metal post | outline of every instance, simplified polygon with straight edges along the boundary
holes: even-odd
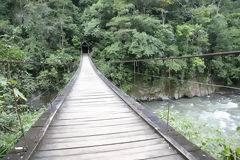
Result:
[[[24,130],[22,123],[21,118],[19,111],[18,102],[17,104],[17,99],[14,89],[14,85],[11,80],[10,64],[8,62],[8,77],[10,84],[10,88],[11,88],[14,99],[15,110],[17,115],[17,118],[19,122],[20,127],[24,140],[24,148],[23,146],[22,150],[26,150],[28,147],[27,148],[27,143],[25,135]]]
[[[10,68],[10,63],[7,63],[8,67],[8,79],[10,82],[11,77]]]
[[[136,64],[138,72],[139,72],[139,68],[138,63],[137,61]]]
[[[120,85],[120,89],[122,85],[122,73],[123,75],[122,70],[122,64],[120,62],[120,72],[121,76]]]
[[[136,61],[134,61],[134,85],[136,81],[135,73],[136,71]]]
[[[170,64],[170,60],[169,62],[169,71],[168,69],[169,74],[168,79],[169,77],[168,83],[169,81],[168,90],[168,108],[167,121],[167,133],[169,130],[169,121],[170,107],[170,93],[171,87],[170,89],[171,85],[170,87],[171,83],[170,81],[171,75],[171,71]]]

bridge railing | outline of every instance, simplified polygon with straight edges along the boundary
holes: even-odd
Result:
[[[149,109],[150,105],[145,102],[149,100],[149,97],[154,97],[153,99],[157,100],[161,99],[166,103],[165,108],[162,108],[162,111],[155,113],[167,123],[166,133],[170,134],[169,125],[173,125],[173,120],[178,120],[175,116],[174,111],[174,107],[177,102],[175,99],[181,98],[173,94],[173,90],[180,87],[184,88],[187,84],[191,84],[192,88],[198,89],[200,93],[197,93],[197,95],[192,95],[192,97],[197,96],[207,96],[217,91],[222,91],[219,89],[225,89],[225,91],[233,93],[240,93],[240,88],[233,86],[228,86],[220,84],[214,84],[213,82],[209,81],[202,82],[195,79],[194,80],[188,79],[182,79],[176,78],[176,73],[171,68],[171,64],[174,63],[174,60],[183,59],[199,58],[203,58],[221,56],[239,55],[240,51],[235,51],[231,52],[227,52],[215,53],[196,55],[176,57],[157,58],[151,59],[121,60],[123,61],[101,61],[93,59],[96,65],[102,62],[115,66],[117,72],[123,74],[127,73],[133,76],[130,80],[126,80],[118,82],[119,88],[124,83],[130,85],[132,88],[130,92],[126,92],[144,106]],[[204,127],[205,132],[213,127],[217,133],[213,136],[218,136],[212,138],[220,146],[216,148],[217,145],[212,146],[212,143],[207,144],[207,141],[197,145],[204,149],[215,148],[215,154],[213,150],[209,153],[215,157],[215,158],[224,157],[224,156],[236,160],[240,159],[240,154],[239,147],[240,141],[235,137],[235,145],[231,140],[231,143],[229,139],[221,129],[213,125],[212,121],[208,121],[202,125]],[[139,69],[139,66],[154,61],[163,61],[167,62],[169,67],[166,71],[168,73],[165,77],[161,75],[154,75]],[[161,84],[161,82],[166,82],[164,86],[159,90],[155,89],[152,84],[148,85],[148,83],[156,82]],[[207,93],[201,93],[201,87],[202,88],[207,88]],[[198,126],[193,126],[192,130],[197,130],[194,132],[202,132],[196,128]],[[157,97],[156,94],[161,95],[162,98]],[[123,71],[124,66],[126,66],[127,70]],[[205,124],[211,124],[206,128]],[[192,127],[186,125],[185,129],[187,130],[187,127]],[[194,110],[194,106],[189,111]],[[171,126],[178,130],[176,126]],[[185,131],[180,131],[183,135]],[[146,79],[145,83],[142,79]],[[141,95],[142,92],[145,95]],[[238,136],[237,133],[234,136]],[[195,135],[187,137],[193,137]],[[182,96],[185,97],[184,93]],[[196,123],[191,123],[194,125]],[[185,134],[192,133],[189,132]],[[225,141],[229,141],[228,143]],[[137,92],[140,91],[141,93]],[[135,95],[140,94],[137,96]],[[194,120],[198,121],[197,119]],[[152,95],[155,94],[155,96]]]
[[[26,152],[28,148],[27,142],[25,138],[25,134],[31,126],[41,115],[47,107],[51,107],[52,101],[57,97],[57,93],[54,89],[48,88],[43,89],[41,84],[36,84],[39,80],[38,76],[40,72],[51,70],[53,67],[58,74],[58,70],[62,71],[72,77],[74,71],[78,68],[78,61],[66,63],[57,63],[37,62],[10,60],[0,60],[0,124],[0,158],[4,157],[10,150],[14,149],[14,152],[20,153],[22,152]],[[35,92],[27,98],[22,91],[24,88],[28,91],[26,88],[31,88],[30,84],[35,84],[34,88],[38,88],[38,90],[31,90]],[[24,141],[23,146],[14,148],[15,145],[22,136]],[[39,73],[30,74],[33,67],[38,67]],[[43,102],[39,102],[44,96],[48,99]],[[22,74],[29,77],[23,77],[19,76]]]
[[[240,159],[239,154],[236,150],[239,146],[240,139],[239,132],[233,133],[225,133],[220,126],[216,126],[216,123],[212,120],[218,121],[219,116],[223,116],[227,113],[223,108],[223,111],[215,108],[211,109],[213,112],[212,116],[217,116],[217,118],[213,117],[203,118],[204,120],[199,119],[194,115],[196,108],[198,105],[193,102],[187,104],[182,102],[180,96],[178,100],[172,95],[167,93],[165,99],[161,99],[160,102],[152,101],[146,98],[142,100],[141,97],[137,97],[133,94],[129,94],[134,98],[146,108],[157,115],[167,123],[167,128],[165,128],[167,134],[172,134],[169,126],[173,127],[179,132],[185,136],[190,140],[195,143],[199,140],[191,139],[195,135],[186,135],[189,134],[193,134],[196,132],[206,132],[207,129],[209,129],[209,133],[214,132],[214,140],[218,139],[220,145],[218,149],[219,153],[212,151],[211,155],[215,155],[215,157],[220,157],[224,156],[220,152],[224,150],[224,144],[229,151],[225,154],[230,154],[233,159]],[[150,90],[153,89],[152,87],[142,85],[137,83],[139,78],[143,77],[152,77],[156,81],[168,81],[171,85],[173,81],[177,81],[181,83],[180,87],[187,83],[191,83],[191,87],[196,89],[203,88],[214,88],[216,92],[215,93],[216,95],[211,96],[211,93],[206,94],[202,93],[202,96],[200,92],[197,96],[201,96],[196,100],[200,100],[215,103],[214,97],[222,98],[224,96],[228,97],[228,93],[240,94],[240,88],[228,86],[199,82],[195,81],[183,80],[174,78],[164,77],[146,74],[135,72],[136,76],[136,82],[127,82],[131,85],[137,90],[140,90],[140,92],[145,92],[144,97],[151,97],[153,96]],[[218,144],[212,146],[213,142],[207,143],[206,139],[206,144],[202,145],[201,143],[200,147],[207,149],[216,147]],[[176,108],[184,105],[189,105],[189,107],[183,107],[183,109],[187,109],[187,115],[183,115],[181,112],[181,108]],[[230,101],[225,105],[229,104],[238,105]],[[210,109],[205,110],[202,108],[207,115]],[[169,88],[169,92],[173,92],[174,88]],[[191,131],[185,131],[181,128],[189,129]],[[186,99],[183,101],[189,101],[189,98],[182,97]],[[228,92],[226,95],[220,91]],[[155,103],[161,103],[161,107],[156,107],[160,105]],[[188,113],[192,111],[192,116]],[[161,94],[159,90],[157,94]],[[194,95],[192,98],[196,99]],[[233,129],[236,131],[237,127]],[[200,104],[199,107],[203,107]],[[187,117],[188,114],[191,117]],[[185,124],[179,124],[181,123],[187,123]],[[181,122],[176,122],[179,120]],[[203,96],[203,98],[200,97]]]

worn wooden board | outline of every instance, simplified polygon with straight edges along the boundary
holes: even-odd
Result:
[[[118,120],[105,121],[103,125],[103,123],[90,123],[88,122],[80,124],[70,124],[62,125],[64,124],[56,125],[57,124],[53,125],[52,125],[50,129],[59,129],[59,128],[67,126],[67,127],[74,126],[86,128],[86,127],[90,128],[94,128],[108,126],[115,126],[117,125],[122,126],[120,125],[135,124],[140,123],[142,122],[138,120],[140,119],[132,119],[122,120],[116,119]]]
[[[130,160],[145,159],[154,157],[158,156],[162,156],[176,155],[176,151],[174,151],[170,149],[163,149],[162,150],[161,145],[149,145],[151,146],[146,146],[135,148],[128,149],[117,151],[104,152],[100,153],[88,154],[81,154],[69,156],[53,157],[51,157],[51,160],[67,160],[65,159],[77,160],[81,159],[82,160],[93,160],[97,159],[106,160]],[[38,159],[45,160],[49,158],[35,158]]]
[[[118,107],[116,111],[116,107],[112,108],[114,107],[103,107],[101,108],[97,107],[99,108],[93,107],[82,107],[80,108],[66,108],[59,111],[59,113],[73,113],[86,114],[94,112],[95,113],[106,113],[119,112],[132,111],[128,108],[124,107]]]
[[[152,132],[154,131],[148,130],[135,130],[137,131],[132,131],[116,133],[105,134],[101,135],[85,136],[80,136],[65,138],[47,138],[42,141],[43,145],[45,143],[64,143],[68,142],[77,141],[86,142],[91,141],[95,143],[99,143],[94,141],[101,140],[105,140],[105,141],[109,139],[120,138],[126,138],[143,135],[150,135],[157,136]],[[165,139],[159,138],[157,138],[163,142],[164,140]],[[133,140],[132,138],[131,140]]]
[[[61,150],[56,150],[40,151],[35,154],[35,157],[41,158],[48,157],[50,158],[55,156],[56,157],[66,156],[71,155],[86,154],[90,154],[106,152],[115,151],[132,148],[135,148],[143,146],[148,146],[158,144],[163,142],[160,140],[152,139],[148,140],[150,139],[146,140],[144,140],[132,142],[114,144],[101,146],[88,147],[80,148],[73,148],[66,150],[65,149]],[[161,145],[165,145],[166,147],[170,146],[166,143]]]
[[[86,121],[70,120],[62,120],[54,121],[52,124],[52,126],[73,125],[92,125],[93,127],[98,126],[110,125],[115,123],[124,122],[130,122],[135,121],[140,119],[136,117],[127,117],[125,118],[121,118],[111,119],[107,119],[95,121]]]
[[[110,134],[126,132],[133,131],[142,130],[151,129],[145,126],[131,126],[131,128],[121,128],[119,129],[111,127],[113,128],[102,129],[98,129],[100,130],[98,131],[93,132],[94,130],[90,128],[87,129],[83,131],[81,130],[73,130],[73,132],[66,131],[60,132],[52,132],[48,133],[48,131],[45,136],[47,138],[65,138],[81,136],[92,136]],[[116,130],[113,130],[114,129]]]
[[[96,146],[100,146],[114,144],[132,142],[145,140],[152,139],[156,139],[158,138],[156,134],[148,134],[144,135],[138,135],[126,137],[113,138],[109,139],[100,139],[93,136],[89,137],[81,137],[73,138],[76,140],[71,141],[67,141],[68,139],[63,142],[55,141],[57,140],[53,141],[56,143],[43,143],[42,146],[39,147],[39,150],[54,150],[63,149],[76,148],[80,148]]]
[[[86,118],[92,118],[93,116],[93,114],[95,114],[95,118],[100,118],[106,116],[104,115],[109,114],[116,115],[114,114],[123,115],[132,115],[130,111],[119,111],[121,112],[113,111],[107,111],[105,112],[88,112],[90,113],[82,112],[78,113],[70,112],[71,113],[67,112],[69,113],[64,112],[60,112],[62,118],[63,117],[68,117],[85,119]],[[60,116],[57,117],[60,119]]]

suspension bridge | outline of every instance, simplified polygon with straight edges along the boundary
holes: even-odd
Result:
[[[51,106],[39,119],[26,134],[16,145],[14,149],[3,159],[29,159],[44,160],[48,159],[55,160],[75,159],[79,160],[100,159],[128,160],[135,159],[164,160],[201,159],[214,159],[169,126],[155,115],[146,110],[146,109],[115,86],[98,71],[92,62],[88,54],[83,54],[80,64],[75,74],[71,80],[53,102]],[[135,61],[125,61],[135,63]]]

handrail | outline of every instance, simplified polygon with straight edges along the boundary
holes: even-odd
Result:
[[[136,74],[154,77],[156,78],[162,78],[162,76],[160,77],[160,76],[144,74],[139,72],[136,72],[136,69],[138,62],[143,62],[158,61],[162,61],[166,60],[171,62],[169,63],[172,63],[174,59],[180,59],[197,58],[201,58],[219,56],[238,55],[240,55],[240,51],[230,51],[228,52],[224,52],[212,53],[196,55],[190,55],[175,57],[154,58],[150,59],[138,59],[113,61],[112,60],[106,61],[103,60],[102,62],[108,63],[111,64],[115,64],[115,63],[119,65],[120,71],[121,72],[122,65],[125,63],[133,63],[133,68],[132,72],[134,77],[133,78],[134,83],[132,85],[136,86],[138,88],[145,89],[141,87],[135,85],[135,76]],[[169,67],[167,71],[168,73],[168,77],[166,78],[170,79],[168,80],[175,79],[179,81],[184,82],[184,81],[198,84],[203,85],[204,85],[227,88],[231,89],[240,90],[240,88],[237,87],[220,85],[207,83],[198,82],[185,80],[173,78],[171,76],[171,69],[169,64]],[[168,96],[169,100],[168,101],[167,118],[166,123],[167,121],[167,131],[169,130],[168,127],[172,128],[168,125],[169,120],[170,104],[170,92],[171,84],[169,80],[168,82]],[[238,157],[235,154],[231,153],[232,156],[240,160],[240,157]],[[100,62],[102,61],[97,60],[95,61]],[[130,82],[125,82],[128,83]]]
[[[22,61],[8,60],[0,60],[0,63],[13,64],[26,64],[41,65],[65,65],[74,63],[76,62],[62,63],[55,63],[41,62],[27,61]]]
[[[210,53],[206,54],[192,55],[183,56],[173,57],[156,58],[148,59],[139,59],[131,60],[115,61],[109,61],[109,63],[127,63],[140,62],[155,61],[165,60],[176,59],[184,59],[188,58],[207,57],[218,56],[231,55],[235,55],[240,54],[240,51],[229,51],[231,52],[226,52]]]
[[[24,153],[25,159],[29,159],[30,156],[33,152],[36,147],[40,142],[42,135],[44,135],[46,131],[46,129],[49,125],[55,114],[55,113],[62,104],[63,101],[73,84],[76,78],[78,73],[80,72],[82,59],[81,58],[80,63],[78,60],[73,62],[65,63],[57,63],[39,62],[29,61],[7,60],[0,60],[0,64],[5,65],[7,65],[7,78],[10,84],[10,88],[12,89],[12,93],[14,96],[14,90],[12,87],[13,85],[11,79],[11,73],[10,66],[16,64],[22,64],[39,65],[39,66],[44,68],[45,70],[45,65],[51,65],[55,67],[57,67],[57,65],[67,66],[75,66],[75,64],[79,63],[78,68],[74,75],[70,81],[65,87],[54,99],[50,101],[49,107],[41,116],[35,123],[31,129],[27,132],[24,131],[21,119],[21,115],[19,114],[20,108],[18,108],[18,106],[16,98],[14,98],[15,106],[15,107],[11,108],[16,110],[7,114],[11,114],[15,113],[17,114],[21,129],[21,133],[15,141],[11,142],[11,146],[9,147],[0,152],[0,156],[5,156],[5,151],[10,150],[10,151],[7,156],[3,157],[3,159],[13,159],[11,158],[19,159],[22,153],[23,155]],[[42,128],[37,127],[39,132],[37,133],[36,134],[34,130],[36,130],[35,124],[39,124],[44,123],[45,121],[45,125],[41,125]],[[14,157],[15,155],[16,154],[10,154],[12,153],[20,153],[18,158]],[[38,95],[39,96],[45,94],[49,89]],[[33,141],[31,135],[35,135],[35,139]],[[17,141],[15,148],[11,149],[12,147]],[[44,117],[44,120],[42,120],[42,117]],[[5,72],[5,67],[4,69],[4,74]]]
[[[186,149],[182,146],[168,133],[166,133],[166,130],[162,129],[166,127],[164,127],[158,123],[157,123],[152,120],[157,117],[151,113],[144,108],[141,104],[137,102],[132,98],[125,93],[117,87],[104,76],[96,67],[93,62],[91,58],[89,57],[90,62],[94,70],[99,77],[104,81],[106,85],[118,95],[131,109],[135,112],[148,124],[158,133],[172,146],[178,151],[181,155],[190,160],[196,160],[196,157],[193,155]],[[210,160],[214,159],[212,157],[206,154],[207,156],[206,159]],[[184,143],[189,144],[187,145],[192,145],[191,142],[184,140]],[[169,128],[167,132],[171,130],[177,133],[173,128],[169,127]],[[162,120],[162,124],[166,125]],[[200,151],[200,152],[205,154],[203,151]],[[157,118],[158,120],[160,119],[158,118]]]

